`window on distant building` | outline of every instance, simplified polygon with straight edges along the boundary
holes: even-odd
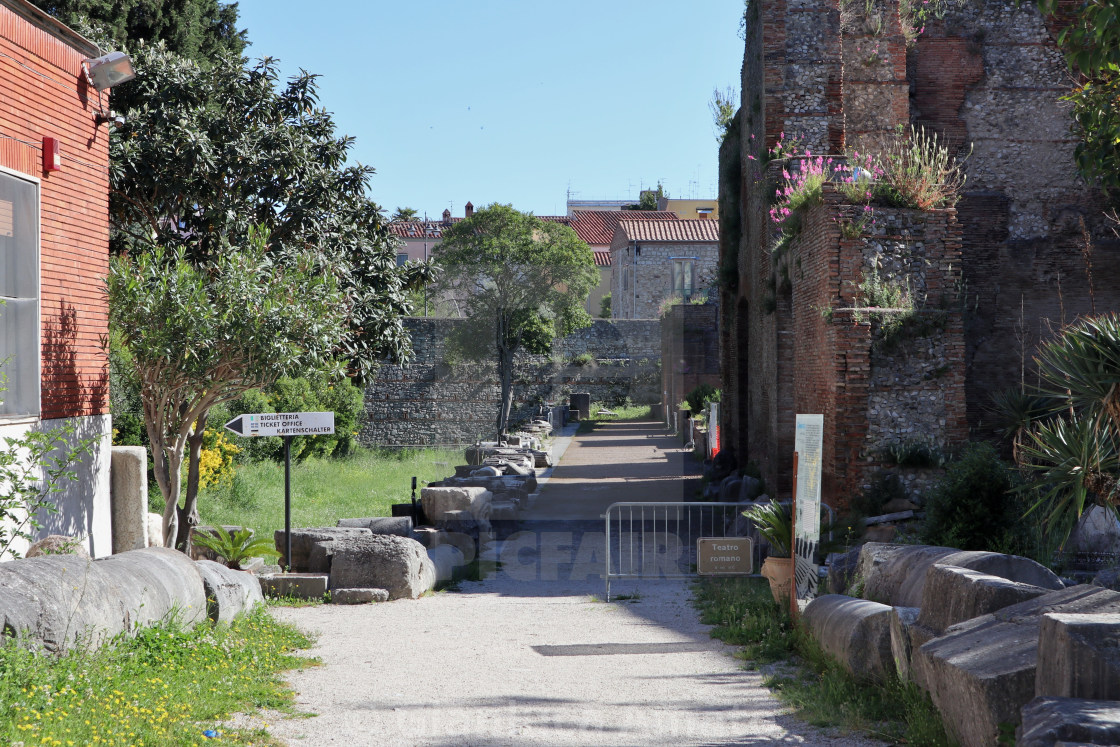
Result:
[[[37,182],[0,170],[0,388],[6,388],[0,395],[0,417],[38,415],[40,411],[39,235],[39,187]]]
[[[690,258],[680,259],[674,258],[672,261],[671,294],[679,296],[685,300],[689,300],[694,291],[695,281],[694,260]]]
[[[713,212],[713,208],[697,208],[698,219],[710,219]]]
[[[629,278],[630,268],[622,268],[622,290],[629,290]]]
[[[408,259],[409,259],[407,253],[398,253],[396,256],[397,266],[401,266],[407,263]]]

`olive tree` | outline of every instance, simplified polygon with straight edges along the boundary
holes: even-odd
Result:
[[[468,319],[453,341],[462,352],[476,359],[490,358],[496,362],[501,391],[495,426],[499,435],[507,430],[513,398],[514,359],[519,350],[547,354],[554,339],[592,323],[584,308],[587,296],[599,281],[592,252],[570,227],[559,223],[544,221],[506,205],[492,204],[446,230],[432,256],[442,272],[437,288],[456,300]]]
[[[347,324],[352,308],[332,273],[323,271],[312,251],[274,262],[264,230],[252,231],[245,246],[227,246],[211,260],[201,264],[188,261],[182,252],[158,249],[133,256],[123,255],[112,258],[107,282],[111,328],[126,343],[140,388],[146,430],[150,441],[155,477],[165,501],[163,520],[165,545],[185,547],[191,527],[198,523],[199,460],[209,411],[214,405],[234,399],[244,391],[268,385],[279,377],[338,369],[337,355],[354,333]],[[181,468],[185,455],[189,464],[186,495],[181,496]]]

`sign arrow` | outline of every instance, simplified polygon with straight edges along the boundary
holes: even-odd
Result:
[[[225,428],[239,435],[244,435],[243,421],[244,415],[238,415],[225,424]]]

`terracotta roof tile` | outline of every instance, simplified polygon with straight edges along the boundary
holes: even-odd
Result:
[[[432,220],[430,221],[401,221],[389,223],[389,229],[394,235],[405,239],[442,238],[442,232],[450,226],[441,220]],[[568,216],[537,216],[540,220],[561,223],[567,225],[572,225],[574,219]],[[466,219],[463,217],[451,217],[451,225]]]
[[[570,224],[582,240],[591,245],[609,246],[612,240],[619,221],[624,219],[633,220],[678,220],[677,214],[669,211],[577,211]]]
[[[611,251],[594,251],[594,259],[596,267],[608,267],[612,265],[611,256]]]
[[[621,220],[618,224],[618,231],[629,241],[662,242],[719,242],[719,221],[704,219],[702,220]]]

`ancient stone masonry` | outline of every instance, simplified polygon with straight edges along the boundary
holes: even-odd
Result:
[[[668,408],[672,408],[701,383],[706,383],[716,388],[720,388],[718,304],[683,304],[674,306],[662,322],[662,367],[661,376],[662,388],[661,399]]]
[[[721,152],[723,436],[741,462],[755,461],[780,494],[790,488],[794,412],[824,412],[834,427],[832,482],[825,481],[825,490],[857,490],[861,475],[878,468],[882,447],[926,434],[935,443],[953,446],[970,436],[992,437],[991,396],[1031,378],[1032,358],[1037,345],[1078,315],[1120,308],[1120,245],[1105,227],[1101,199],[1075,174],[1073,152],[1078,138],[1061,97],[1072,85],[1054,38],[1064,20],[1043,20],[1034,4],[1008,0],[934,1],[937,10],[922,21],[900,15],[897,0],[862,3],[827,0],[760,0],[747,5],[742,107]],[[766,156],[780,139],[821,155],[880,151],[898,129],[912,124],[930,129],[964,160],[968,179],[955,211],[897,214],[876,206],[876,229],[854,240],[841,237],[835,221],[846,209],[837,202],[807,222],[800,238],[801,265],[775,266],[771,251],[775,229],[767,214],[781,167]],[[913,333],[903,345],[883,344],[883,317],[839,311],[856,292],[842,283],[858,283],[875,257],[880,277],[907,283],[927,308],[900,326]],[[831,308],[832,326],[823,327],[818,317]],[[899,233],[880,224],[892,215]],[[851,495],[826,495],[835,506]],[[943,309],[942,297],[956,299]]]
[[[416,353],[407,365],[384,364],[366,391],[366,421],[359,436],[366,445],[461,444],[492,436],[500,390],[494,365],[455,360],[447,353],[447,338],[462,319],[409,318],[405,321]],[[592,401],[617,404],[629,399],[639,404],[660,402],[661,324],[656,320],[596,320],[593,325],[555,342],[550,356],[520,355],[516,361],[515,398],[511,421],[526,420],[541,402],[565,404],[572,391],[590,392]]]

